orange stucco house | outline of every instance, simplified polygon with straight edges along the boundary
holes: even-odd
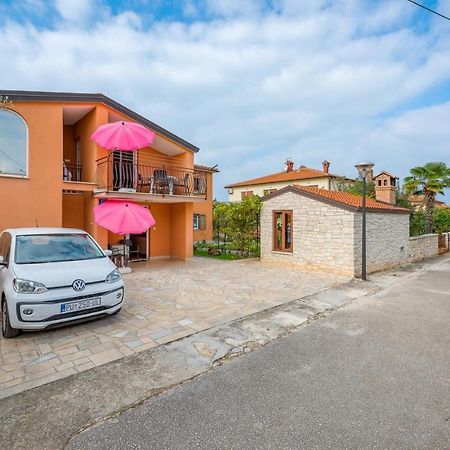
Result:
[[[24,91],[0,91],[0,231],[10,227],[48,226],[81,228],[87,231],[105,248],[117,244],[122,238],[95,224],[92,209],[100,202],[110,199],[128,200],[149,207],[157,224],[144,235],[132,235],[133,249],[140,259],[171,257],[185,259],[192,256],[194,240],[212,239],[212,178],[217,169],[195,164],[197,147],[102,94],[63,93]],[[108,151],[96,145],[90,138],[99,125],[121,120],[136,121],[156,133],[152,146],[133,152]],[[163,173],[165,182],[160,182]]]

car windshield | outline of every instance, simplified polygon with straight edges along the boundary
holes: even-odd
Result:
[[[92,239],[87,235],[74,233],[72,234],[53,234],[31,235],[21,235],[16,237],[15,254],[15,264],[31,264],[70,261],[86,260],[105,257],[104,253]]]

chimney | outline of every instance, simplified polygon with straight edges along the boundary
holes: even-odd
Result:
[[[293,171],[294,165],[294,161],[287,159],[285,164],[285,168],[286,172],[290,172]]]
[[[395,205],[396,201],[397,177],[386,172],[381,172],[380,174],[373,178],[375,186],[375,192],[376,200],[388,204]]]
[[[329,170],[330,162],[326,160],[322,163],[323,168],[323,172],[328,173],[329,173]]]

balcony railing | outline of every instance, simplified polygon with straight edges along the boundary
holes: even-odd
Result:
[[[63,162],[63,180],[66,181],[73,181],[78,182],[82,181],[82,165],[80,164],[75,164]]]
[[[136,192],[141,193],[169,195],[192,196],[206,197],[207,187],[207,179],[205,173],[191,169],[167,167],[168,166],[155,166],[141,163],[128,159],[129,155],[124,156],[124,158],[113,154],[107,156],[97,160],[97,181],[98,188],[108,191]]]

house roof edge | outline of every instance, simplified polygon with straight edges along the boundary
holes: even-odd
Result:
[[[299,195],[315,200],[317,200],[329,205],[338,207],[342,209],[354,212],[362,212],[362,207],[351,205],[341,201],[322,196],[322,195],[300,188],[293,186],[287,186],[277,191],[260,198],[263,202],[284,194],[288,192],[292,192]],[[378,212],[380,213],[403,214],[410,214],[411,212],[404,208],[388,209],[382,208],[378,208],[370,207],[365,210],[369,213],[374,213]]]
[[[111,108],[135,120],[145,126],[173,141],[179,145],[197,153],[200,149],[196,146],[153,122],[148,119],[107,96],[101,93],[79,93],[61,92],[39,91],[11,90],[0,90],[0,95],[7,96],[13,101],[29,101],[80,102],[85,102],[102,103]]]

